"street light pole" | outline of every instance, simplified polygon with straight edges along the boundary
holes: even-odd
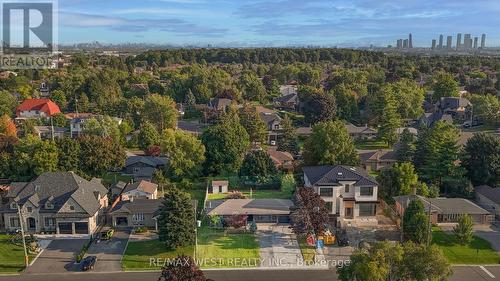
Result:
[[[24,254],[25,266],[28,267],[29,265],[29,257],[28,257],[26,244],[24,231],[22,214],[20,209],[21,207],[20,205],[16,203],[18,211],[18,215],[20,223],[21,232],[23,245],[24,250]]]

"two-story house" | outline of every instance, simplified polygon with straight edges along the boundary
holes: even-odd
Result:
[[[282,119],[274,110],[266,108],[261,106],[257,106],[256,109],[261,119],[266,125],[268,133],[268,143],[272,145],[276,145],[281,135],[282,127],[281,123]]]
[[[326,203],[327,208],[332,216],[337,218],[337,223],[343,226],[350,221],[356,224],[376,224],[377,203],[378,185],[375,179],[370,176],[364,169],[350,166],[336,165],[338,166],[309,166],[303,168],[304,176],[304,184],[305,188],[313,188],[321,197]]]
[[[83,134],[83,125],[87,120],[95,117],[95,115],[91,113],[67,113],[69,114],[65,114],[66,119],[68,119],[70,124],[70,134],[72,138],[76,138]]]
[[[43,118],[47,119],[56,114],[61,113],[59,106],[55,103],[49,99],[26,99],[18,106],[16,110],[16,114],[17,118]]]
[[[436,106],[439,112],[443,114],[447,114],[451,115],[453,119],[459,122],[462,122],[471,118],[472,110],[472,103],[468,99],[460,97],[443,97],[437,102]]]
[[[6,231],[14,231],[19,229],[22,223],[24,228],[27,232],[34,233],[44,232],[60,234],[92,234],[96,230],[100,220],[104,215],[104,208],[108,206],[107,190],[98,179],[86,180],[72,172],[48,172],[38,176],[33,182],[15,182],[11,183],[0,209],[0,214],[4,219]]]
[[[140,199],[158,199],[158,185],[148,181],[140,180],[142,181],[127,184],[123,190],[121,194],[121,198],[123,201],[127,201],[131,198]]]

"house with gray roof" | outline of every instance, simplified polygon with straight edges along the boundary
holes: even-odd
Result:
[[[377,137],[377,130],[369,127],[367,126],[356,126],[350,123],[346,123],[345,127],[347,131],[352,138],[356,140],[369,140],[373,139]]]
[[[453,122],[453,117],[449,114],[445,114],[441,112],[435,112],[431,113],[424,113],[420,118],[418,122],[419,126],[424,126],[428,128],[430,128],[437,122],[441,121],[452,124]]]
[[[296,93],[291,93],[274,99],[274,106],[279,109],[292,110],[298,110],[299,102],[298,94]]]
[[[367,172],[374,171],[379,171],[385,169],[391,168],[398,161],[396,152],[394,150],[386,149],[381,149],[377,150],[357,150],[360,157],[362,166]]]
[[[257,106],[256,109],[261,119],[266,125],[268,133],[268,143],[272,145],[276,145],[281,135],[282,127],[281,123],[282,119],[277,112],[271,109],[266,108],[262,106]]]
[[[292,201],[287,199],[224,199],[220,200],[210,200],[205,203],[205,212],[211,216],[213,215],[218,216],[224,219],[236,215],[247,215],[247,222],[266,223],[289,223],[289,217],[291,209],[294,205]]]
[[[151,181],[154,173],[156,169],[165,169],[168,161],[166,157],[146,156],[139,156],[131,156],[127,158],[125,162],[124,173],[125,174],[134,176],[134,181],[140,181],[142,180]]]
[[[376,219],[378,200],[378,184],[375,179],[368,174],[365,170],[359,167],[347,166],[340,165],[334,166],[327,165],[323,166],[309,166],[303,167],[305,188],[313,188],[321,197],[325,202],[331,216],[337,219],[337,223],[343,226],[350,222],[359,225],[365,225],[378,224]]]
[[[0,207],[0,214],[4,219],[6,231],[14,231],[20,228],[21,222],[27,232],[34,233],[43,232],[61,234],[91,234],[96,230],[100,220],[104,215],[104,208],[108,206],[107,190],[98,179],[86,180],[72,172],[48,172],[38,176],[33,182],[14,182],[9,185],[8,191],[4,198],[4,203]],[[17,213],[19,207],[21,216]]]
[[[459,218],[464,215],[471,215],[474,224],[490,224],[494,216],[491,213],[469,200],[462,198],[445,198],[441,197],[435,198],[428,198],[418,195],[405,195],[394,197],[395,203],[395,208],[399,215],[403,216],[406,209],[412,200],[420,200],[423,204],[427,214],[430,212],[430,217],[433,224],[453,223],[457,223]]]
[[[493,187],[486,185],[483,185],[475,187],[475,192],[476,202],[481,206],[495,215],[497,219],[500,219],[500,187],[493,188]]]
[[[137,199],[131,198],[131,200],[119,202],[111,211],[110,214],[112,218],[112,223],[113,227],[128,227],[143,226],[157,230],[156,216],[158,215],[158,211],[161,205],[162,201],[161,199]]]
[[[464,121],[470,119],[472,112],[472,103],[468,99],[460,97],[443,97],[437,102],[436,106],[439,112],[451,115],[454,120],[460,121]]]

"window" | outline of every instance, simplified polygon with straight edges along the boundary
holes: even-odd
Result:
[[[345,193],[349,193],[350,191],[350,184],[346,184],[345,187]]]
[[[144,214],[142,213],[137,213],[139,214],[134,214],[133,216],[133,220],[136,221],[144,221]]]
[[[373,187],[360,187],[360,195],[363,196],[373,196]]]
[[[18,209],[17,208],[17,203],[13,202],[12,204],[11,202],[10,208],[14,210]]]
[[[69,209],[72,211],[76,210],[74,209],[76,208],[72,205],[69,205]]]
[[[31,213],[33,211],[32,207],[27,207],[27,212]]]
[[[330,213],[332,212],[333,208],[333,202],[326,202],[326,207]]]
[[[333,188],[320,188],[320,196],[327,197],[332,197],[333,195]]]
[[[362,203],[360,204],[359,205],[359,216],[375,216],[376,212],[376,204],[372,203]]]
[[[45,218],[45,226],[48,227],[54,227],[56,223],[56,219],[54,218]]]
[[[18,218],[10,218],[10,223],[11,227],[20,227],[20,222]]]
[[[45,207],[47,209],[53,209],[54,207],[55,206],[51,203],[50,202],[46,202]]]

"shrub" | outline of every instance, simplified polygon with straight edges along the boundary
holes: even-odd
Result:
[[[144,233],[148,232],[148,228],[144,226],[140,226],[142,227],[138,227],[135,229],[135,233],[140,233],[138,234],[143,233]]]
[[[226,199],[245,199],[246,197],[242,192],[238,191],[231,191],[231,193],[230,191],[226,197]]]
[[[225,219],[225,221],[227,225],[236,229],[246,226],[247,222],[247,215],[243,215],[233,215]]]

